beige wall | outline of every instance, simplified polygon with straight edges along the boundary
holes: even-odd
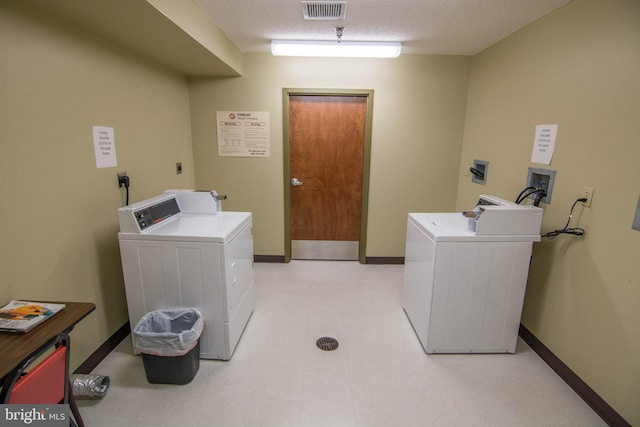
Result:
[[[513,199],[524,186],[528,167],[543,167],[557,171],[552,203],[544,208],[543,233],[564,226],[571,206],[586,185],[595,189],[592,208],[576,208],[571,225],[585,228],[585,237],[562,236],[535,244],[522,323],[633,425],[640,425],[640,234],[630,228],[640,192],[640,46],[640,2],[633,0],[575,0],[569,4],[534,23],[473,58],[457,204],[458,210],[469,208],[481,191]],[[535,124],[558,124],[556,148],[551,165],[530,164]],[[472,185],[466,172],[473,159],[489,160],[490,167],[487,186]]]
[[[116,187],[116,172],[126,169],[132,180],[132,201],[143,199],[166,188],[211,187],[230,196],[224,209],[254,211],[255,254],[282,255],[284,251],[282,88],[354,88],[374,90],[370,202],[367,256],[403,256],[407,211],[445,211],[468,209],[481,191],[513,199],[524,184],[530,161],[535,124],[558,123],[557,149],[550,168],[558,171],[552,205],[545,206],[544,231],[564,226],[570,206],[585,185],[596,189],[592,208],[577,210],[572,223],[588,230],[583,238],[566,236],[536,244],[522,322],[632,424],[640,424],[640,333],[640,234],[629,227],[638,197],[640,145],[640,48],[640,3],[634,0],[576,0],[474,57],[434,56],[403,56],[395,60],[307,60],[276,58],[261,54],[245,54],[242,78],[186,80],[66,26],[19,1],[0,2],[0,145],[1,189],[0,231],[4,244],[0,249],[0,301],[18,298],[94,301],[99,308],[74,331],[73,366],[77,366],[127,319],[117,240],[117,208],[123,204],[122,192]],[[271,112],[272,157],[264,159],[224,158],[217,157],[215,111],[233,109]],[[96,169],[90,128],[94,125],[114,126],[119,167]],[[473,159],[491,161],[487,186],[472,185],[466,172]],[[176,161],[182,161],[185,173],[175,175]]]
[[[126,306],[117,239],[117,208],[123,205],[123,194],[117,185],[117,171],[127,171],[131,179],[131,202],[159,193],[163,188],[192,187],[194,183],[187,84],[185,80],[94,40],[85,33],[78,33],[19,1],[3,1],[0,6],[0,192],[2,199],[0,214],[0,233],[3,243],[0,247],[0,303],[15,299],[94,301],[98,308],[73,331],[72,364],[75,368],[127,320]],[[92,138],[92,125],[114,126],[118,168],[96,169]],[[182,160],[185,172],[181,175],[175,175],[175,164]]]
[[[256,255],[284,255],[284,209],[282,88],[372,89],[374,93],[367,256],[403,257],[407,214],[411,211],[447,211],[453,209],[455,202],[470,58],[457,56],[403,56],[394,60],[349,60],[277,58],[267,54],[246,54],[243,77],[226,79],[202,79],[190,82],[190,91],[196,182],[198,188],[214,188],[220,193],[228,194],[229,198],[223,205],[225,210],[246,210],[254,213],[254,245]],[[271,158],[244,158],[218,157],[215,116],[217,110],[269,111],[271,119]]]

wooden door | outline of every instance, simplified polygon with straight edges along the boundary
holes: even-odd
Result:
[[[289,176],[291,180],[299,180],[290,182],[290,223],[291,259],[333,259],[358,260],[359,254],[363,192],[363,176],[367,114],[367,96],[305,95],[290,95],[289,100]]]

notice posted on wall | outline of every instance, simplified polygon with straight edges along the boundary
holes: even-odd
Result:
[[[114,127],[97,126],[93,126],[93,136],[94,148],[96,163],[96,167],[99,168],[116,167],[117,163],[114,134]]]
[[[556,124],[548,124],[546,125],[536,125],[534,145],[531,162],[549,165],[551,162],[554,151],[558,125]]]
[[[224,111],[216,111],[217,127],[218,149],[218,156],[253,157],[270,157],[270,112]]]

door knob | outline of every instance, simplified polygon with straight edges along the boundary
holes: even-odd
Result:
[[[292,178],[291,181],[291,185],[294,186],[300,186],[304,183],[297,178]]]

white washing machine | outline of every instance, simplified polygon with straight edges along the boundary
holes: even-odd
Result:
[[[204,320],[204,330],[200,339],[200,358],[229,360],[255,307],[253,265],[252,214],[244,212],[221,212],[215,198],[215,192],[183,191],[172,190],[168,193],[118,209],[121,230],[118,234],[131,330],[147,312],[159,309],[191,307],[200,310]]]
[[[540,229],[543,209],[528,205],[522,206],[496,197],[481,195],[474,211],[463,213],[410,213],[408,218],[403,291],[403,307],[426,353],[514,353],[516,345],[533,243],[540,240]]]

